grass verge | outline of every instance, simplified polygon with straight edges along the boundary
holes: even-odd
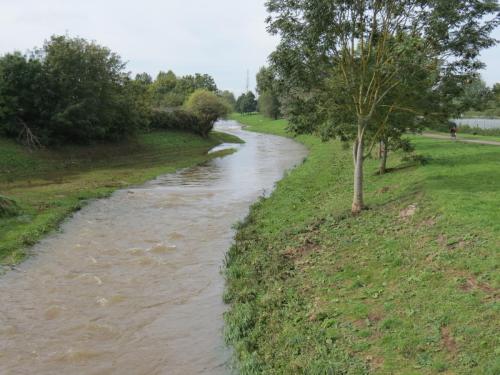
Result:
[[[457,143],[412,136],[418,153],[426,157],[429,163],[423,166],[403,162],[399,155],[392,155],[390,161],[393,172],[383,176],[376,176],[377,160],[368,160],[366,167],[366,200],[371,208],[356,218],[348,213],[352,191],[352,164],[350,152],[336,142],[323,143],[315,136],[301,136],[296,139],[309,147],[310,154],[305,163],[282,180],[271,197],[255,204],[245,221],[238,225],[235,241],[227,256],[225,301],[231,305],[226,317],[226,340],[233,346],[240,374],[500,374],[499,287],[500,211],[496,208],[500,199],[499,147]],[[252,130],[283,134],[284,122],[277,123],[258,116],[232,116]]]
[[[228,134],[213,132],[207,140],[193,134],[180,132],[156,132],[139,136],[136,140],[113,144],[104,144],[92,146],[68,146],[55,150],[43,150],[31,152],[11,141],[0,137],[0,213],[6,211],[0,218],[0,264],[11,265],[20,262],[27,254],[27,248],[37,242],[42,236],[58,227],[59,223],[71,213],[81,208],[88,199],[105,197],[117,189],[133,184],[141,183],[164,173],[172,172],[180,168],[187,167],[226,154],[231,151],[207,155],[207,151],[223,142],[240,143],[238,138]],[[13,212],[15,206],[17,215]]]
[[[457,135],[457,140],[464,139],[469,140],[490,141],[500,142],[500,136],[488,135],[477,135],[465,133],[461,133],[459,129],[459,133]],[[440,136],[444,136],[448,138],[449,138],[450,142],[452,140],[449,133],[434,131],[426,131],[426,133]]]

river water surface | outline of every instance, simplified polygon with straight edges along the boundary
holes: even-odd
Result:
[[[33,249],[35,255],[16,269],[0,277],[0,374],[135,374],[228,374],[230,353],[223,344],[222,333],[224,305],[222,301],[223,279],[220,272],[224,257],[234,234],[231,226],[247,214],[249,206],[262,194],[269,193],[286,170],[299,163],[306,155],[306,149],[290,139],[242,131],[236,122],[227,121],[217,124],[219,129],[238,136],[246,141],[237,152],[227,157],[215,159],[203,165],[160,177],[142,186],[118,191],[109,198],[93,202],[64,223],[60,232],[45,239]]]

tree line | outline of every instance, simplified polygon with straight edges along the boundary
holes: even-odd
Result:
[[[260,112],[270,118],[277,119],[281,116],[280,103],[280,95],[275,86],[275,78],[271,69],[266,67],[262,67],[257,74],[256,78],[257,84],[256,90],[258,95],[258,99],[252,91],[247,91],[239,96],[234,105],[235,111],[242,114],[246,114],[256,112]]]
[[[52,36],[42,47],[25,54],[14,52],[0,57],[0,135],[14,138],[31,147],[69,143],[85,144],[94,141],[114,141],[131,136],[139,132],[158,128],[181,129],[195,132],[203,136],[207,136],[215,121],[232,110],[234,97],[230,92],[219,92],[212,77],[206,74],[200,74],[177,77],[170,71],[166,73],[161,72],[155,80],[145,73],[132,78],[120,56],[105,47],[81,38],[73,38],[66,36]],[[157,112],[172,113],[175,108],[175,114],[161,117]],[[183,119],[189,120],[184,124]]]
[[[288,119],[290,130],[296,133],[316,133],[326,140],[336,138],[351,144],[354,168],[352,213],[358,214],[366,207],[363,192],[363,174],[364,162],[378,145],[381,161],[380,172],[385,173],[388,152],[399,148],[411,149],[411,145],[402,136],[409,130],[415,131],[438,124],[447,123],[449,118],[460,115],[466,108],[480,107],[486,102],[491,108],[497,88],[484,93],[479,80],[479,70],[484,67],[479,58],[480,51],[497,44],[491,33],[500,23],[499,7],[497,0],[454,0],[444,1],[386,0],[305,0],[301,1],[269,0],[265,3],[268,11],[268,29],[271,34],[279,36],[280,42],[270,57],[270,66],[262,69],[257,76],[260,111],[273,118],[283,116]]]

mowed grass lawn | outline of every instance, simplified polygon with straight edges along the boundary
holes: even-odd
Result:
[[[239,225],[234,245],[227,256],[227,286],[225,297],[231,308],[226,315],[226,339],[234,348],[241,374],[500,374],[499,254],[500,242],[500,147],[468,144],[412,136],[416,152],[429,160],[426,165],[403,162],[400,155],[391,155],[389,165],[394,171],[384,176],[376,176],[377,160],[368,160],[366,164],[366,200],[369,210],[354,218],[349,211],[352,195],[352,169],[351,152],[336,141],[323,143],[315,136],[299,136],[297,140],[309,146],[310,154],[306,161],[282,180],[272,196],[257,203],[246,220]],[[249,125],[250,130],[283,134],[285,123],[267,120],[260,116],[236,116],[232,118]]]
[[[105,197],[115,190],[129,185],[143,182],[158,175],[193,165],[223,154],[223,153],[206,154],[213,147],[224,142],[241,142],[238,138],[222,133],[213,132],[207,140],[193,134],[180,132],[155,132],[138,136],[135,140],[113,144],[103,144],[91,146],[67,146],[54,150],[40,150],[32,152],[10,140],[0,138],[0,194],[14,199],[20,207],[20,214],[14,217],[0,218],[0,264],[16,264],[26,256],[28,248],[39,240],[41,236],[56,228],[67,215],[81,207],[88,199]]]

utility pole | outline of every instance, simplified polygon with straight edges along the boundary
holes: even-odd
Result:
[[[249,70],[247,69],[246,85],[246,91],[248,94],[249,90]]]

